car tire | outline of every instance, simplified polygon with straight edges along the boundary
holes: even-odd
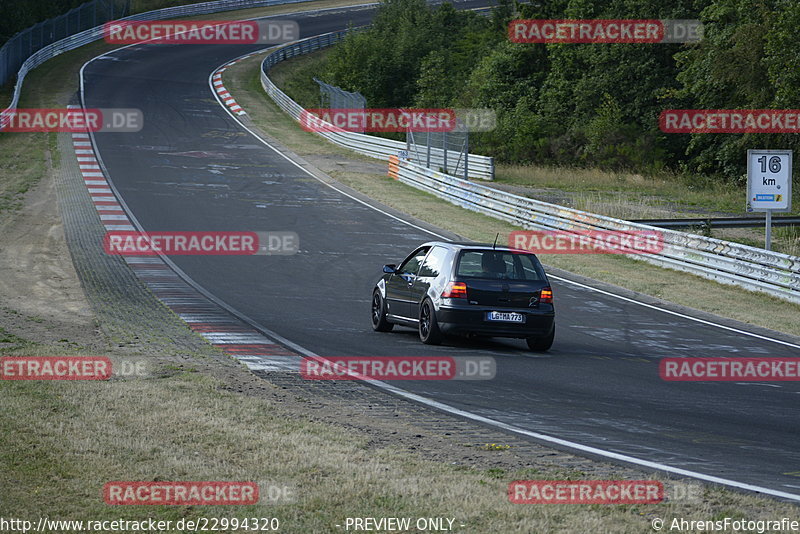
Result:
[[[437,345],[442,342],[443,336],[439,328],[433,304],[430,299],[425,299],[420,306],[419,321],[419,328],[418,326],[420,340],[425,344],[432,345]]]
[[[371,321],[373,330],[380,332],[388,332],[392,330],[395,324],[389,322],[386,316],[386,308],[385,301],[378,289],[375,289],[373,293],[371,311]]]
[[[551,330],[549,334],[539,337],[530,337],[526,338],[527,344],[531,351],[540,352],[545,352],[549,350],[553,344],[555,331],[555,324]]]

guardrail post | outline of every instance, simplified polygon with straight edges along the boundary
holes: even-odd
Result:
[[[765,248],[768,252],[771,250],[772,218],[772,210],[766,210],[766,219],[765,242]]]

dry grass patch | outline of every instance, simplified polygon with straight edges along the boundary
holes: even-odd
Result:
[[[280,517],[283,532],[342,532],[335,525],[348,517],[455,517],[458,532],[605,532],[636,533],[647,531],[652,517],[683,517],[700,519],[746,514],[747,518],[796,516],[796,506],[716,489],[706,489],[703,503],[636,506],[538,506],[510,505],[505,494],[508,481],[519,478],[585,478],[585,473],[533,470],[510,472],[459,467],[429,461],[390,446],[374,447],[366,435],[348,428],[314,421],[314,415],[298,417],[297,398],[286,396],[291,407],[272,400],[273,387],[252,377],[244,368],[229,372],[244,385],[256,380],[265,391],[248,395],[227,390],[232,385],[215,377],[211,371],[226,366],[195,357],[193,365],[179,365],[157,354],[148,356],[148,376],[99,382],[0,382],[0,488],[0,516],[34,519],[40,516],[65,519],[171,519],[205,517]],[[110,480],[246,480],[287,486],[296,490],[294,502],[237,507],[109,507],[102,502],[101,487]],[[389,179],[343,170],[335,177],[405,210],[427,218],[433,213],[432,222],[472,238],[486,240],[497,231],[509,232],[512,227],[445,203]],[[258,92],[236,94],[241,103],[252,97],[262,110],[250,112],[263,129],[296,147],[314,148],[311,156],[342,156],[342,150],[321,144],[318,139],[296,127],[262,95]],[[16,354],[86,353],[77,346],[66,349],[56,344],[33,344],[19,335],[0,331],[0,336]],[[50,73],[67,96],[75,80],[69,70],[97,52],[76,52],[61,57],[63,71]],[[250,84],[258,62],[252,61],[225,72],[236,76],[238,68],[250,68]],[[28,322],[39,324],[38,318],[28,317]],[[508,454],[500,449],[490,454]]]
[[[150,517],[175,520],[185,517],[279,517],[284,532],[335,532],[345,517],[454,517],[458,532],[643,532],[652,517],[708,517],[730,510],[790,515],[797,510],[791,505],[709,489],[704,504],[676,503],[640,506],[533,506],[509,504],[506,495],[507,481],[519,478],[584,478],[581,472],[476,470],[433,463],[391,448],[373,448],[365,436],[337,427],[287,415],[278,404],[221,390],[221,383],[191,369],[162,365],[154,358],[154,377],[86,383],[4,382],[0,387],[4,409],[0,417],[0,431],[6,440],[0,451],[0,483],[5,489],[0,511],[4,516],[85,519],[143,519]],[[102,502],[101,488],[111,480],[246,480],[292,488],[291,501],[239,507],[109,507]]]
[[[591,169],[537,166],[531,165],[498,165],[496,171],[497,183],[532,188],[530,196],[536,197],[536,188],[546,188],[575,193],[578,199],[591,197],[590,193],[610,199],[616,199],[618,203],[629,203],[634,207],[643,204],[657,210],[666,208],[674,213],[663,218],[697,215],[699,213],[743,213],[745,190],[744,184],[718,181],[699,176],[687,176],[665,173],[651,176],[625,172],[617,172]],[[605,215],[614,216],[611,212],[597,211]],[[592,209],[604,210],[602,206],[596,206]]]

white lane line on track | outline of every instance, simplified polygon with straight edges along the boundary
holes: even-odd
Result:
[[[704,474],[605,450],[531,431],[476,414],[427,398],[380,381],[370,381],[370,384],[405,398],[440,410],[535,439],[591,454],[679,475],[749,491],[758,492],[795,501],[800,501],[800,495],[793,494],[732,480]],[[446,241],[446,237],[431,230],[416,225],[357,198],[333,185],[322,180],[274,147],[243,123],[218,100],[218,102],[242,128],[267,147],[281,156],[306,174],[343,195],[359,203],[402,223]],[[784,345],[800,348],[799,345],[737,329],[638,301],[561,277],[551,275],[550,277],[609,296],[693,321]],[[283,343],[291,343],[292,348],[309,357],[316,359],[320,358],[317,354],[285,339],[262,325],[257,325]],[[215,89],[210,85],[213,94]]]
[[[548,274],[548,277],[554,279],[600,293],[618,299],[706,325],[711,326],[767,341],[791,347],[800,349],[800,345],[793,343],[743,330],[677,312],[651,304],[646,303],[584,284],[554,275]],[[379,208],[361,200],[340,189],[334,185],[320,179],[287,156],[270,145],[253,131],[231,114],[231,115],[241,126],[262,143],[304,172],[331,188],[359,203],[405,224],[441,239],[448,241],[446,237],[431,230],[419,226],[395,216]]]
[[[548,274],[548,277],[583,288],[587,289],[609,296],[675,316],[686,319],[706,325],[711,326],[744,335],[794,348],[800,349],[800,345],[728,326],[716,323],[650,304],[639,301],[584,284],[554,275]]]
[[[371,384],[397,395],[445,412],[536,439],[595,455],[727,486],[761,493],[800,502],[800,495],[780,491],[682,469],[597,448],[530,431],[459,409],[452,406],[429,399],[380,381],[372,381]],[[319,358],[316,354],[274,332],[239,312],[198,284],[167,257],[163,259],[181,278],[208,298],[231,313],[288,347],[308,357]],[[308,175],[341,194],[392,219],[441,239],[448,240],[444,236],[400,218],[355,197],[333,185],[324,181],[275,148],[238,120],[237,115],[217,99],[220,106],[244,129],[260,142]],[[704,324],[734,331],[738,331],[730,327],[684,315],[649,304],[644,303],[559,277],[552,277],[604,294],[667,313],[680,316]],[[101,55],[89,60],[80,69],[80,87],[81,101],[84,105],[84,68]],[[740,330],[740,333],[781,344],[788,344],[786,342]],[[121,198],[120,202],[136,225],[141,228],[134,215]],[[217,95],[209,74],[209,85],[213,94]],[[117,51],[135,45],[129,45],[107,53],[112,54]],[[361,4],[353,7],[360,7],[375,4]],[[265,51],[261,50],[250,54],[251,56]],[[234,62],[228,62],[223,66],[229,66]],[[297,14],[307,14],[310,12],[298,12]]]

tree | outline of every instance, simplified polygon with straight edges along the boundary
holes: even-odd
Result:
[[[797,107],[798,91],[796,25],[800,17],[800,11],[796,3],[782,0],[716,0],[701,13],[705,28],[705,38],[700,44],[677,55],[680,72],[677,78],[683,85],[677,97],[699,109],[753,109]],[[746,171],[745,150],[752,148],[800,148],[796,134],[693,134],[685,152],[685,168],[690,171],[723,176],[733,180],[740,180]]]

